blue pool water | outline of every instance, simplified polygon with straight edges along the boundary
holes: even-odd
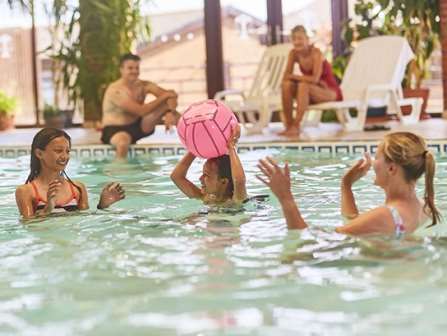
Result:
[[[169,174],[179,157],[154,156],[125,163],[114,163],[109,160],[71,161],[68,172],[71,178],[83,181],[88,187],[91,207],[95,208],[102,185],[111,180],[121,181],[127,191],[127,198],[107,211],[92,211],[24,223],[19,220],[14,198],[15,186],[25,180],[28,173],[28,158],[0,159],[0,197],[2,222],[0,228],[0,335],[422,335],[444,335],[447,324],[444,316],[447,306],[447,236],[444,222],[436,229],[422,229],[412,240],[398,241],[356,239],[336,234],[333,228],[343,223],[339,213],[339,179],[356,157],[321,155],[311,153],[255,151],[242,154],[250,195],[270,193],[255,177],[257,160],[268,154],[291,163],[293,191],[304,216],[311,228],[302,232],[288,232],[277,202],[272,196],[267,202],[249,203],[243,213],[198,215],[202,203],[184,197],[170,181]],[[372,172],[355,187],[361,211],[383,202],[382,190],[372,185]],[[443,214],[447,215],[446,157],[438,157],[437,202]],[[199,181],[201,163],[193,164],[190,178]]]

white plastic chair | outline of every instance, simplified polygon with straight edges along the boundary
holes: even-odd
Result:
[[[281,84],[284,71],[287,64],[288,54],[292,47],[292,44],[280,44],[267,47],[258,66],[253,83],[247,96],[241,90],[229,89],[215,93],[214,99],[223,100],[237,115],[240,121],[249,134],[260,133],[270,122],[273,111],[281,109]],[[255,116],[258,112],[258,117]],[[244,120],[247,119],[248,123]]]
[[[366,119],[368,107],[378,107],[387,106],[387,114],[396,114],[401,122],[406,124],[419,122],[422,104],[422,98],[403,98],[401,84],[408,62],[413,59],[414,55],[406,39],[400,36],[379,36],[364,39],[359,42],[347,66],[341,85],[344,101],[323,103],[309,106],[308,110],[316,111],[316,120],[320,120],[322,111],[329,109],[335,109],[339,120],[347,131],[363,130]],[[406,116],[402,114],[400,106],[411,105],[411,114]],[[357,117],[352,117],[349,112],[350,107],[357,109]]]

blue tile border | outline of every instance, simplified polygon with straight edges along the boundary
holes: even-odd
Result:
[[[340,154],[348,154],[352,151],[350,151],[350,146],[345,144],[341,145],[338,144],[334,146],[335,148],[335,153]]]
[[[325,153],[333,153],[333,147],[328,145],[326,146],[322,145],[317,147],[318,151],[318,152]]]
[[[376,145],[371,145],[369,151],[370,153],[375,154],[377,150],[378,146]]]
[[[132,154],[132,156],[138,156],[145,155],[147,154],[147,150],[144,148],[133,148],[132,151],[133,149]]]
[[[429,149],[430,150],[434,152],[435,153],[440,153],[441,151],[441,145],[439,144],[428,144],[427,146]]]
[[[363,153],[369,151],[368,149],[368,145],[353,145],[352,148],[352,153],[356,154],[357,153]]]
[[[237,149],[238,153],[243,153],[251,150],[250,146],[244,145],[239,145]]]
[[[314,152],[318,151],[318,147],[317,146],[313,146],[305,145],[306,146],[301,146],[301,151],[306,152]]]
[[[167,147],[169,148],[164,147],[162,150],[163,155],[175,155],[175,148],[173,147]]]
[[[310,142],[278,143],[270,142],[262,143],[242,144],[238,146],[238,152],[242,153],[250,151],[269,150],[293,150],[312,153],[352,155],[361,154],[367,151],[374,154],[378,146],[378,142],[374,141],[340,141],[336,142]],[[131,147],[130,154],[131,157],[139,157],[153,155],[165,155],[169,156],[176,155],[182,155],[187,151],[180,145],[175,145],[165,144],[161,145],[153,144],[138,144]],[[115,149],[107,145],[85,145],[83,146],[73,146],[71,153],[73,157],[92,158],[110,157],[114,155]],[[0,158],[14,158],[20,156],[25,156],[30,154],[30,148],[22,146],[17,147],[9,146],[0,146]],[[427,142],[429,149],[434,153],[447,154],[447,140],[432,140]]]
[[[148,153],[151,154],[160,154],[161,152],[160,148],[148,148]]]

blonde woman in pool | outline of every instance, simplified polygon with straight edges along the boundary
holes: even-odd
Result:
[[[400,237],[413,232],[430,217],[432,225],[436,225],[440,220],[441,216],[434,203],[434,186],[435,162],[434,157],[427,148],[425,142],[421,137],[409,132],[398,132],[387,135],[379,146],[373,163],[368,153],[345,173],[341,182],[341,214],[350,220],[347,224],[337,228],[336,232],[352,235],[379,234]],[[305,229],[308,225],[302,217],[291,192],[289,168],[286,162],[285,168],[280,168],[276,162],[270,158],[260,160],[259,166],[264,176],[257,177],[268,186],[279,200],[289,229]],[[383,189],[385,193],[385,204],[362,214],[358,211],[352,189],[352,185],[367,173],[372,166],[375,173],[375,184]],[[425,188],[424,199],[420,200],[416,194],[416,181],[425,174]]]

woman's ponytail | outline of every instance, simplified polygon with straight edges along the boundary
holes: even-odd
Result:
[[[425,182],[424,205],[424,209],[427,213],[429,212],[432,218],[432,224],[429,226],[434,226],[440,221],[441,217],[440,213],[437,209],[434,202],[434,186],[435,164],[435,160],[433,154],[429,151],[424,151],[425,167]]]

